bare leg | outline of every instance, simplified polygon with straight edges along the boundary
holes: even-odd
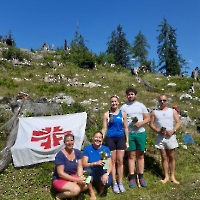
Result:
[[[140,151],[137,150],[136,153],[138,164],[139,173],[142,174],[144,173],[144,152]]]
[[[63,198],[68,198],[76,196],[80,193],[81,189],[79,185],[77,183],[73,182],[69,182],[65,184],[62,189],[62,192],[61,192],[56,195],[56,199],[59,200]]]
[[[168,169],[169,171],[168,160],[166,150],[162,149],[159,149],[161,156],[162,161],[162,165],[164,173],[164,177],[165,176],[163,180],[160,181],[164,184],[169,180]]]
[[[135,163],[136,155],[136,151],[129,151],[128,154],[128,160],[129,172],[130,174],[134,174],[135,170]]]
[[[80,185],[78,184],[81,190],[81,192],[83,192],[87,190],[88,189],[88,185],[87,184],[83,185],[84,184]]]
[[[113,151],[111,151],[111,157],[113,166],[112,169],[112,177],[114,183],[116,180],[116,161],[117,151],[115,150]]]
[[[89,196],[90,194],[90,200],[96,200],[96,198],[94,190],[91,182],[88,184]]]
[[[180,184],[180,182],[178,182],[175,178],[175,149],[170,149],[172,150],[167,150],[167,154],[169,159],[169,163],[170,175],[170,179],[173,183],[178,184]]]
[[[119,181],[119,183],[122,183],[123,175],[123,162],[124,154],[124,150],[117,150],[117,169]]]
[[[62,192],[57,194],[56,196],[56,200],[62,200],[64,198],[72,197],[70,192],[68,191],[64,192]]]

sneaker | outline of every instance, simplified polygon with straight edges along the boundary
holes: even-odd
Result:
[[[144,178],[140,178],[139,180],[140,184],[142,187],[146,187],[147,185],[146,180],[145,182]]]
[[[119,188],[121,192],[125,192],[125,187],[124,189],[123,183],[119,183]]]
[[[130,179],[129,184],[130,189],[131,188],[135,188],[136,186],[136,184],[135,179]]]
[[[113,192],[117,194],[121,193],[120,192],[119,188],[117,183],[116,182],[113,186]]]

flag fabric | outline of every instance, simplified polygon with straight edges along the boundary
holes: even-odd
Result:
[[[75,139],[74,148],[81,149],[82,143],[84,138],[86,125],[87,113],[83,112],[84,113],[78,113],[72,114],[51,116],[39,117],[26,117],[19,118],[19,124],[16,142],[11,148],[11,151],[14,164],[15,167],[26,166],[38,163],[44,162],[53,161],[57,152],[65,146],[63,141],[64,135],[68,134],[70,133],[74,135]]]

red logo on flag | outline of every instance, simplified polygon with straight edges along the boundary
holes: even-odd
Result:
[[[63,132],[63,129],[58,126],[56,127],[50,127],[42,128],[42,130],[40,131],[33,131],[31,139],[32,142],[35,142],[45,140],[45,142],[42,142],[40,146],[43,146],[45,150],[46,149],[50,149],[53,145],[53,147],[60,145],[60,141],[63,140],[63,136],[67,134],[69,134],[73,131],[70,130]]]

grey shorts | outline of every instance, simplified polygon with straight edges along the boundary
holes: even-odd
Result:
[[[159,134],[157,134],[156,137],[155,143],[155,147],[159,149],[173,149],[178,147],[178,143],[176,139],[176,135],[174,134],[171,136],[166,136],[164,137]]]

